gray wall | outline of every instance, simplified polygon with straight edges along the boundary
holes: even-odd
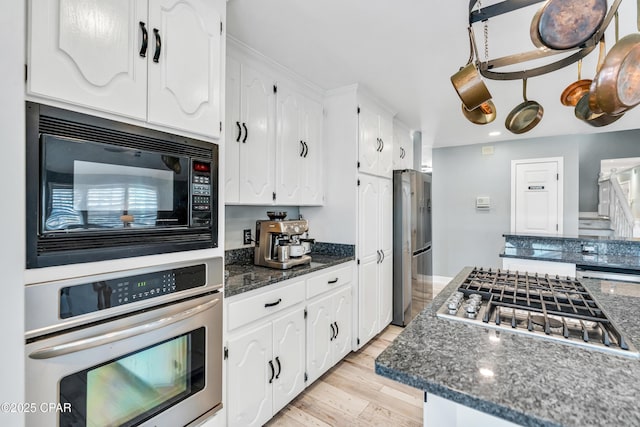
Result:
[[[511,160],[556,157],[564,157],[564,234],[577,236],[578,218],[578,145],[583,136],[562,136],[493,143],[494,155],[482,155],[482,145],[474,145],[433,149],[433,207],[434,275],[453,276],[466,266],[501,267],[499,255],[504,246],[503,233],[510,231]],[[474,199],[478,196],[490,196],[492,208],[488,211],[476,211]]]
[[[579,212],[597,212],[598,196],[597,180],[600,169],[600,160],[605,159],[635,157],[640,157],[640,130],[633,130],[603,133],[599,134],[583,135],[580,140],[579,149]]]

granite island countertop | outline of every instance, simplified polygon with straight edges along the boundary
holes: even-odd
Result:
[[[375,369],[378,374],[412,386],[464,405],[524,426],[552,426],[575,427],[602,426],[640,426],[640,360],[529,336],[486,328],[481,325],[469,324],[436,317],[436,311],[467,276],[472,268],[468,267],[460,272],[434,300],[431,304],[420,313],[376,360]],[[585,279],[580,280],[630,342],[640,349],[640,317],[635,314],[640,306],[640,285],[602,280]],[[488,369],[493,376],[485,375]]]
[[[310,264],[306,265],[296,266],[286,270],[281,270],[265,267],[255,265],[251,262],[240,262],[226,265],[225,269],[230,273],[225,282],[224,290],[224,294],[226,298],[274,284],[283,281],[348,262],[354,260],[355,256],[351,254],[331,254],[315,253],[311,252],[312,259]]]

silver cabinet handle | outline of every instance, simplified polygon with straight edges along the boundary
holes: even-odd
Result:
[[[93,348],[150,332],[189,318],[194,316],[213,307],[220,302],[220,298],[215,299],[186,310],[177,314],[155,320],[147,323],[139,324],[135,326],[67,343],[45,348],[33,352],[28,356],[32,359],[48,359]]]

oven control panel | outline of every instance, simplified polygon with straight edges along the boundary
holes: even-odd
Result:
[[[206,285],[207,278],[205,264],[166,270],[87,283],[61,288],[59,298],[60,319],[65,319],[80,315],[111,308],[195,288]]]
[[[192,161],[191,188],[191,226],[211,226],[212,196],[212,182],[211,163],[200,161]]]

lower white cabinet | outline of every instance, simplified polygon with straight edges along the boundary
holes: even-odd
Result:
[[[350,285],[325,296],[320,297],[307,305],[307,370],[309,383],[314,381],[351,351],[352,331],[352,290]]]
[[[456,427],[479,426],[504,427],[517,427],[517,424],[471,408],[427,392],[425,398],[423,424],[426,427]]]
[[[231,335],[227,342],[227,394],[226,405],[229,426],[261,426],[305,388],[305,321],[304,307],[300,306],[287,314],[278,317],[271,321],[267,321],[245,332]]]

